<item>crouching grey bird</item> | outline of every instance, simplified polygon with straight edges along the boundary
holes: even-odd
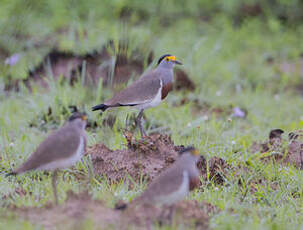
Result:
[[[194,147],[189,147],[180,152],[181,155],[175,163],[169,168],[159,175],[137,199],[135,199],[135,203],[146,204],[151,204],[168,205],[172,205],[177,202],[182,200],[188,195],[190,191],[199,186],[200,182],[199,178],[200,174],[197,167],[197,163],[200,157],[199,153]]]
[[[38,147],[34,153],[18,168],[14,170],[6,176],[12,175],[16,175],[24,173],[28,171],[36,170],[40,170],[53,171],[52,186],[56,204],[58,204],[58,201],[56,183],[57,173],[58,169],[61,169],[70,167],[80,160],[85,152],[86,146],[86,136],[85,129],[87,122],[87,115],[77,112],[76,111],[69,119],[64,126],[50,134]]]
[[[114,95],[112,98],[106,101],[102,104],[97,105],[91,108],[93,111],[100,110],[104,111],[107,109],[115,107],[128,106],[136,108],[140,111],[136,119],[136,122],[139,126],[140,131],[142,138],[146,135],[142,123],[142,118],[144,110],[148,108],[158,106],[166,97],[173,87],[173,68],[175,64],[183,64],[175,59],[177,58],[169,54],[165,54],[158,60],[158,64],[156,68],[142,75],[139,79],[123,90]]]

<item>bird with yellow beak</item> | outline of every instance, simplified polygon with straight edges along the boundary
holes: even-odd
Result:
[[[168,94],[173,88],[173,68],[175,64],[181,65],[182,63],[176,60],[176,57],[169,54],[167,54],[160,57],[156,68],[143,74],[138,80],[133,83],[123,90],[114,95],[111,99],[107,100],[102,104],[97,105],[92,108],[93,111],[99,110],[104,111],[110,108],[126,106],[133,107],[140,111],[136,119],[136,123],[138,124],[142,138],[147,135],[145,131],[142,124],[142,119],[144,110],[148,108],[157,106],[165,99]]]

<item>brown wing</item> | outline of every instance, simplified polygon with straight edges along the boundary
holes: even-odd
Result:
[[[161,83],[160,79],[154,77],[152,73],[148,74],[136,81],[132,84],[126,88],[115,95],[109,100],[104,103],[106,105],[118,106],[121,105],[136,105],[140,104],[147,103],[154,99],[158,92],[161,87]]]
[[[22,173],[29,170],[33,170],[38,168],[38,167],[61,159],[70,157],[77,149],[79,145],[80,141],[80,136],[77,129],[72,127],[70,124],[67,124],[57,131],[54,132],[49,136],[40,144],[35,152],[30,156],[28,160],[19,167],[15,172],[18,173]]]
[[[159,177],[154,180],[142,194],[138,199],[139,200],[146,201],[150,201],[152,202],[154,197],[159,196],[163,196],[167,194],[169,194],[177,190],[181,185],[183,181],[183,171],[178,164],[161,173]]]

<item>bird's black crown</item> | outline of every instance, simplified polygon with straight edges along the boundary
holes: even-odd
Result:
[[[79,118],[82,119],[83,119],[84,116],[85,118],[86,114],[87,113],[75,112],[69,117],[69,121],[72,121]]]
[[[158,61],[157,65],[159,65],[164,58],[169,56],[173,56],[170,54],[166,54],[162,56],[161,56]]]
[[[189,147],[186,147],[180,151],[179,152],[180,156],[181,155],[186,152],[190,152],[195,150],[196,149],[192,146],[187,146]]]

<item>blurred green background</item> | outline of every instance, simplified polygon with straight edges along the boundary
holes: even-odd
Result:
[[[170,0],[160,1],[121,0],[105,1],[92,0],[88,1],[76,0],[56,0],[50,1],[26,0],[2,0],[0,10],[0,68],[1,78],[7,79],[26,79],[30,70],[34,70],[51,49],[79,54],[88,54],[102,49],[109,41],[113,41],[115,47],[118,47],[119,41],[127,39],[130,43],[128,49],[129,53],[136,49],[141,50],[143,55],[147,56],[149,50],[155,51],[156,57],[168,51],[172,52],[188,60],[187,65],[195,65],[196,57],[201,66],[208,61],[218,55],[222,58],[235,60],[240,59],[239,52],[244,50],[253,53],[244,59],[252,65],[256,65],[268,58],[296,58],[301,54],[302,46],[299,39],[302,33],[301,23],[303,18],[302,1],[296,0],[271,0],[265,1],[251,0],[247,1],[233,0],[228,1],[210,0],[196,0],[186,1]],[[5,64],[5,59],[16,53],[20,54],[18,64],[11,67]],[[244,73],[253,85],[252,73]],[[239,74],[245,71],[239,69]],[[258,57],[253,57],[256,52]]]

